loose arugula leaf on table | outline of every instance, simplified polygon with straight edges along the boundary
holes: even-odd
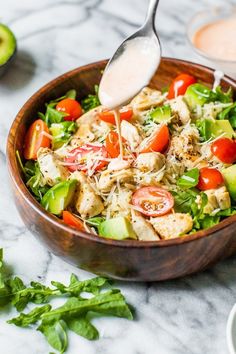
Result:
[[[41,323],[41,325],[36,329],[38,330],[45,336],[48,342],[54,349],[58,350],[61,354],[65,352],[68,346],[68,339],[66,330],[66,326],[63,320],[59,320],[51,323]]]
[[[23,327],[27,327],[32,324],[34,324],[38,321],[39,321],[43,313],[47,312],[51,310],[51,305],[48,304],[43,306],[37,307],[36,306],[33,310],[26,314],[24,313],[22,313],[17,317],[11,319],[6,322],[10,324],[15,324],[16,326]]]
[[[101,104],[98,95],[98,85],[95,85],[94,90],[95,90],[95,94],[89,94],[87,97],[82,100],[81,104],[84,111],[85,112],[86,112],[90,110],[95,108]]]
[[[80,297],[81,292],[86,292],[91,293],[95,295],[99,293],[102,288],[106,286],[109,286],[111,282],[106,278],[100,277],[98,277],[82,281],[79,281],[76,275],[72,274],[70,278],[70,282],[68,286],[65,285],[59,282],[51,281],[52,285],[58,289],[61,293],[66,293],[71,295]]]
[[[16,317],[9,320],[8,323],[25,328],[38,323],[39,325],[37,329],[45,336],[49,344],[61,354],[65,352],[68,346],[68,339],[67,332],[70,330],[90,340],[99,339],[99,332],[90,321],[96,316],[113,316],[126,318],[131,320],[133,317],[129,307],[126,302],[124,297],[118,289],[111,289],[104,292],[104,288],[110,286],[109,280],[105,278],[99,277],[81,281],[72,273],[69,285],[65,285],[59,282],[52,281],[53,288],[48,287],[38,282],[31,282],[30,287],[26,287],[22,280],[17,277],[6,279],[4,275],[3,256],[2,250],[0,248],[0,307],[11,303],[21,313]],[[67,295],[67,301],[60,307],[53,309],[50,304],[36,307],[27,313],[22,313],[23,309],[31,302],[39,304],[48,303],[52,297],[59,297]],[[89,293],[94,296],[88,298],[83,296],[84,293]]]
[[[7,284],[3,260],[3,249],[0,249],[0,308],[6,305],[10,302],[10,289]]]
[[[199,170],[196,168],[193,169],[186,172],[178,179],[177,184],[180,187],[184,189],[186,189],[194,187],[198,184],[199,176]]]

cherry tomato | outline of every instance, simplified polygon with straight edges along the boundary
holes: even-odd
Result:
[[[115,119],[114,113],[112,111],[108,111],[106,110],[100,113],[99,114],[99,118],[104,121],[111,124],[116,124]],[[124,108],[120,110],[120,121],[125,120],[129,121],[132,118],[133,114],[133,110],[130,108]]]
[[[205,168],[200,169],[199,180],[197,187],[199,189],[202,191],[208,190],[211,189],[215,189],[219,187],[220,185],[224,183],[224,182],[223,178],[221,174],[217,169],[213,168],[203,167]]]
[[[188,74],[183,73],[179,75],[172,81],[172,82],[170,86],[167,98],[170,99],[172,99],[180,95],[184,95],[188,87],[189,86],[197,82],[196,78],[195,77]]]
[[[25,137],[24,148],[24,158],[28,160],[31,159],[36,160],[37,158],[37,153],[40,147],[49,148],[50,146],[51,141],[48,136],[44,135],[44,133],[49,134],[49,130],[46,124],[43,120],[39,119],[35,121],[34,121],[28,130]]]
[[[211,144],[211,151],[218,159],[224,163],[232,164],[233,163],[236,161],[236,143],[234,140],[227,138],[220,138]]]
[[[132,199],[132,204],[136,206],[141,213],[147,216],[154,217],[164,215],[168,213],[172,209],[174,205],[174,198],[169,192],[164,189],[157,187],[154,186],[150,187],[143,187],[139,189],[133,194]]]
[[[79,231],[83,231],[85,230],[83,222],[78,218],[68,211],[63,211],[62,216],[62,220],[63,218],[64,223],[79,230]]]
[[[119,156],[120,153],[119,138],[117,133],[113,131],[110,131],[106,138],[105,145],[107,151],[111,157],[111,158],[115,158]],[[125,142],[125,139],[122,138],[122,141]]]
[[[83,112],[80,104],[75,100],[70,98],[66,98],[59,102],[56,106],[56,108],[58,111],[67,113],[68,115],[64,117],[64,120],[67,121],[73,121],[77,119],[81,116]]]
[[[167,148],[169,141],[169,130],[167,126],[165,125],[164,125],[160,127],[160,128],[152,138],[148,142],[146,146],[142,148],[140,152],[143,153],[151,152],[153,151],[158,152],[162,152]]]
[[[89,157],[90,159],[89,167],[95,170],[96,171],[101,169],[105,166],[106,166],[108,162],[103,160],[102,159],[104,158],[108,158],[108,153],[104,146],[96,146],[91,144],[87,144],[80,147],[73,149],[69,154],[70,156],[66,158],[66,162],[72,164],[67,166],[70,171],[73,172],[79,170],[83,171],[87,171],[88,167],[87,163],[86,165],[86,160],[87,162]],[[99,158],[101,158],[101,159],[100,161]]]

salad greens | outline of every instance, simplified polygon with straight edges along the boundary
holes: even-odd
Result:
[[[90,340],[94,340],[99,338],[99,332],[91,322],[94,316],[98,314],[101,316],[112,316],[125,318],[132,320],[133,316],[129,306],[127,304],[124,297],[118,289],[112,289],[110,281],[102,277],[97,277],[82,281],[79,280],[76,275],[72,274],[70,278],[70,283],[67,285],[55,281],[51,281],[52,287],[48,287],[38,282],[33,282],[27,287],[20,278],[7,276],[3,261],[3,250],[0,248],[0,308],[10,304],[15,307],[20,314],[16,317],[9,320],[7,322],[23,328],[30,327],[37,324],[37,328],[45,337],[50,345],[60,353],[64,353],[68,346],[68,331],[72,331],[81,336]],[[54,308],[48,303],[55,297],[61,298],[66,297],[64,305]],[[29,312],[22,312],[29,303],[42,304],[45,305],[35,307]]]
[[[82,100],[81,104],[84,111],[85,112],[89,111],[90,110],[95,108],[101,104],[98,95],[98,85],[95,85],[94,88],[95,92],[94,94],[90,94],[85,98]]]
[[[199,169],[197,168],[195,168],[186,172],[178,179],[177,184],[180,187],[184,189],[186,189],[194,187],[198,184],[199,176]]]
[[[236,126],[236,103],[233,104],[226,108],[218,114],[218,119],[223,120],[228,119],[231,125],[235,130]]]

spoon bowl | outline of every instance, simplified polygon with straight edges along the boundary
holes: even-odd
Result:
[[[103,106],[110,108],[115,108],[125,104],[133,98],[142,88],[148,84],[159,66],[161,57],[161,47],[154,23],[156,11],[159,0],[150,0],[149,7],[145,21],[141,28],[123,41],[107,64],[99,88],[99,98]]]

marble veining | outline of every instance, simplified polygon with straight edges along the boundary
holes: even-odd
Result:
[[[18,50],[17,59],[10,70],[0,81],[0,247],[4,247],[6,260],[24,281],[37,280],[50,284],[50,280],[67,281],[71,272],[76,273],[82,280],[93,275],[74,268],[46,251],[26,229],[17,214],[9,188],[5,154],[5,145],[9,128],[17,112],[30,95],[51,79],[79,65],[109,57],[122,39],[132,33],[143,21],[148,0],[43,0],[39,1],[23,0],[8,0],[1,4],[0,21],[10,25],[18,38]],[[236,256],[203,273],[178,280],[161,283],[132,283],[116,282],[132,305],[136,308],[136,319],[132,322],[121,319],[96,319],[95,323],[100,331],[101,339],[95,342],[90,342],[73,334],[69,334],[70,346],[67,354],[214,354],[227,354],[225,331],[227,316],[236,299]],[[200,62],[188,45],[185,33],[186,23],[196,11],[211,5],[235,4],[235,1],[215,0],[161,0],[157,16],[156,23],[163,49],[163,55],[181,58]],[[40,333],[32,330],[24,330],[7,324],[5,320],[14,316],[16,312],[7,308],[0,313],[0,354],[42,354],[49,353],[49,347]]]

